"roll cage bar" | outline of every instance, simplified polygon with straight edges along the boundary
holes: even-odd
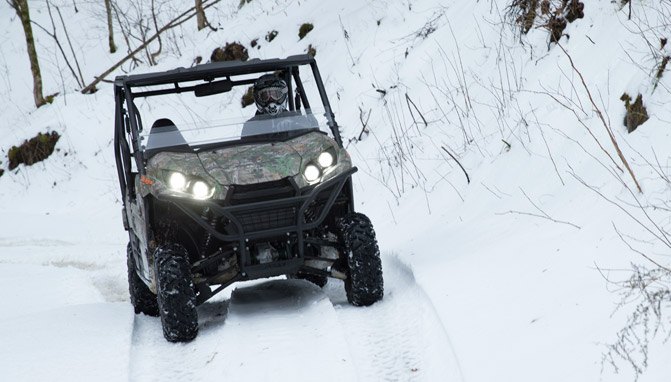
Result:
[[[190,68],[179,68],[165,72],[120,76],[116,77],[114,83],[115,107],[115,131],[114,138],[115,156],[120,185],[125,205],[127,193],[134,194],[134,181],[132,167],[133,159],[139,175],[144,175],[146,160],[140,141],[142,126],[141,116],[133,101],[135,98],[195,91],[197,85],[179,86],[185,82],[202,81],[211,83],[217,79],[226,78],[230,81],[231,76],[250,74],[273,71],[284,71],[289,89],[289,94],[293,94],[291,76],[295,81],[298,93],[297,98],[289,97],[290,111],[300,108],[301,102],[306,109],[310,108],[299,73],[299,66],[310,65],[325,112],[327,123],[338,145],[342,147],[342,141],[338,125],[333,114],[318,67],[314,58],[308,55],[296,55],[281,59],[270,59],[266,60],[254,59],[245,62],[233,61],[203,64]],[[134,88],[142,87],[144,88],[162,85],[174,85],[170,88],[133,92]],[[232,86],[252,84],[255,79],[231,81]]]

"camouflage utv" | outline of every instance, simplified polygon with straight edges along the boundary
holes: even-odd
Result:
[[[354,211],[352,176],[357,170],[344,147],[314,58],[302,55],[280,59],[212,63],[158,73],[123,76],[115,78],[115,155],[123,203],[123,224],[129,235],[127,258],[130,298],[136,312],[160,317],[165,338],[173,342],[193,340],[198,332],[197,307],[234,282],[285,275],[291,278],[302,278],[323,287],[329,277],[343,280],[348,301],[355,306],[371,305],[383,297],[383,280],[379,252],[372,224],[366,216]],[[249,120],[254,111],[241,105],[240,99],[259,76],[271,73],[281,78],[288,84],[288,111],[271,119]],[[143,122],[152,123],[147,131]]]

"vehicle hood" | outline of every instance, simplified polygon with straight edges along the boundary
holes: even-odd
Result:
[[[292,177],[301,173],[301,169],[310,161],[315,159],[322,151],[333,146],[334,142],[324,134],[315,132],[303,135],[287,141],[267,143],[260,143],[221,148],[199,153],[198,155],[203,166],[207,173],[223,186],[234,185],[245,185],[278,180],[288,177]]]
[[[301,168],[302,156],[287,142],[275,142],[222,148],[197,154],[206,172],[220,184],[224,186],[252,184],[277,180],[299,174]]]

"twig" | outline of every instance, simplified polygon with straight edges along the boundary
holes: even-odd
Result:
[[[369,109],[369,111],[366,119],[364,122],[363,117],[364,113],[362,108],[360,106],[359,108],[360,112],[360,116],[359,117],[362,124],[362,129],[357,139],[359,141],[361,141],[364,133],[368,133],[367,125],[369,121],[371,115],[372,109]]]
[[[532,110],[535,119],[543,140],[552,163],[555,171],[563,186],[565,184],[559,172],[555,161],[546,139],[544,135],[543,129],[534,110]]]
[[[467,172],[460,162],[458,161],[456,157],[452,154],[443,146],[441,146],[442,150],[444,151],[457,163],[464,173],[466,177],[468,185],[469,183],[470,185],[470,178]]]
[[[542,214],[542,215],[543,216],[530,213],[526,213],[514,211],[510,212],[523,214],[532,216],[543,217],[552,221],[558,223],[566,224],[574,227],[578,229],[581,229],[581,227],[577,225],[570,222],[563,221],[557,220],[553,218],[549,215],[537,205],[535,204],[522,188],[520,188],[520,190],[523,194],[525,197],[534,208]]]
[[[630,250],[637,253],[652,263],[656,266],[668,272],[671,272],[671,269],[660,264],[648,256],[644,253],[632,247],[628,241],[624,239],[623,235],[622,234],[617,228],[613,222],[612,224],[615,231],[623,242],[628,246]]]
[[[166,24],[153,35],[150,37],[138,47],[98,76],[94,77],[96,79],[80,91],[84,94],[88,94],[95,91],[95,86],[99,83],[123,64],[145,48],[162,33],[168,30],[184,23],[196,15],[195,11],[195,7],[192,7],[175,18]],[[202,8],[206,9],[222,0],[213,0]]]
[[[577,108],[581,111],[587,116],[584,110],[582,110],[578,105],[574,108],[567,104],[563,103],[552,94],[546,90],[543,92],[527,91],[534,94],[541,94],[546,95],[550,97],[563,107],[574,114],[579,123],[583,126],[602,152],[608,157],[613,164],[619,171],[624,172],[624,170],[620,167],[612,156],[603,146],[600,140],[595,136],[593,131],[588,127],[578,114],[575,108]]]
[[[640,226],[657,239],[665,245],[671,249],[671,243],[667,237],[663,234],[661,235],[655,232],[649,227],[636,217],[630,212],[619,204],[615,202],[607,197],[602,193],[592,186],[587,184],[583,179],[578,176],[575,172],[569,171],[572,176],[584,186],[597,194],[601,197],[608,202],[621,210],[626,214]],[[655,223],[655,228],[658,230],[662,230],[656,225]],[[645,210],[642,211],[645,213]]]
[[[350,45],[350,38],[349,34],[345,28],[342,21],[342,20],[339,14],[339,20],[341,29],[343,33],[343,35],[345,39],[345,44],[350,58],[352,63],[352,67],[356,66],[356,63],[354,58],[351,52]]]
[[[582,228],[570,222],[560,221],[552,218],[545,215],[543,215],[527,212],[518,211],[512,210],[510,210],[503,213],[496,213],[496,215],[515,214],[523,215],[541,218],[549,220],[555,223],[566,224],[578,229]]]
[[[116,4],[114,2],[112,3],[111,4],[113,12],[114,10],[115,17],[119,26],[125,41],[127,45],[127,53],[131,53],[131,47],[128,34],[125,29],[122,21],[119,14],[120,13],[118,9]]]
[[[156,63],[156,59],[161,52],[163,46],[162,41],[159,34],[157,37],[157,39],[159,46],[157,51],[153,53],[151,53],[151,60],[155,65]],[[155,29],[158,31],[159,27],[158,26],[155,9],[154,2],[154,0],[151,0],[151,14]]]
[[[80,66],[71,41],[59,7],[58,6],[54,6],[58,14],[63,27],[66,38],[75,62],[76,67],[81,81],[82,87],[85,82],[81,70]],[[47,5],[49,12],[51,18],[51,12],[49,6],[49,1],[47,1]]]
[[[416,120],[411,108],[411,104],[413,106],[421,118],[426,128],[428,126],[428,122],[427,121],[421,112],[416,105],[409,96],[407,92],[405,95],[407,105],[412,118],[415,123],[416,124],[417,124]]]
[[[581,72],[576,67],[572,59],[572,58],[561,44],[556,43],[567,57],[573,69],[580,78],[583,86],[594,109],[606,130],[615,149],[620,159],[629,173],[635,184],[639,192],[642,193],[642,189],[626,158],[624,156],[616,140],[611,128],[606,121],[601,111],[596,104]]]
[[[83,83],[81,83],[74,69],[71,65],[60,43],[56,34],[50,32],[36,22],[32,20],[30,20],[31,23],[39,28],[51,37],[53,38],[67,65],[76,81],[79,86],[83,86]]]

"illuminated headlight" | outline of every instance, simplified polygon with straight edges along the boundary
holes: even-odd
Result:
[[[194,182],[191,186],[191,193],[195,199],[203,200],[208,198],[212,196],[212,190],[209,185],[208,185],[203,181],[198,181]]]
[[[214,193],[214,188],[209,185],[203,180],[190,178],[179,172],[170,172],[167,176],[167,184],[170,190],[176,193],[176,196],[185,196],[200,200],[204,200],[212,197]]]
[[[312,164],[308,164],[305,168],[303,174],[306,180],[310,183],[317,181],[320,177],[321,175],[321,171],[316,165]]]
[[[187,181],[186,177],[182,174],[178,172],[174,172],[169,175],[169,176],[168,180],[170,188],[176,191],[184,191],[187,185]]]
[[[324,169],[330,167],[334,164],[335,160],[334,156],[330,152],[326,151],[320,154],[318,158],[318,162],[320,166]]]

